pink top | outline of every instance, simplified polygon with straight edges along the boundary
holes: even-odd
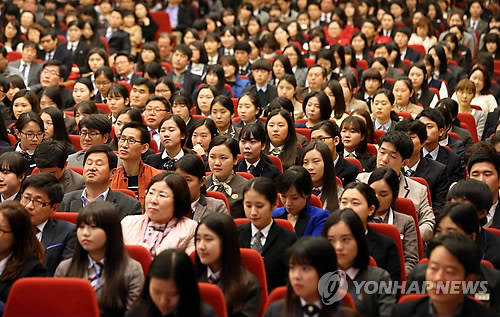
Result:
[[[158,254],[165,249],[174,248],[178,248],[184,250],[189,255],[195,250],[194,239],[195,231],[198,224],[196,221],[188,218],[184,218],[179,221],[175,227],[170,230],[160,243],[156,245],[155,250],[156,254]],[[145,237],[145,231],[147,227],[148,220],[146,214],[142,215],[134,215],[126,216],[121,222],[124,240],[124,244],[141,245]]]

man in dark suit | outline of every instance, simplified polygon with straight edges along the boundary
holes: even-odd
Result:
[[[35,92],[40,97],[43,88],[52,87],[57,88],[62,99],[64,108],[72,108],[75,104],[72,95],[72,91],[62,86],[63,83],[69,75],[68,68],[64,65],[58,60],[49,60],[43,64],[42,69],[40,73],[40,84],[37,84],[31,87],[31,90]]]
[[[60,61],[69,71],[72,67],[72,63],[71,54],[67,50],[65,45],[59,42],[57,35],[56,30],[51,28],[47,28],[42,31],[40,35],[40,42],[43,49],[38,52],[38,58],[45,61],[56,60]]]
[[[394,31],[394,42],[398,45],[400,52],[402,60],[406,59],[412,61],[410,62],[416,63],[420,58],[420,53],[408,47],[408,43],[412,32],[409,28],[405,27],[397,27]]]
[[[56,177],[49,173],[37,173],[26,179],[21,189],[22,194],[20,202],[25,208],[30,216],[33,225],[38,239],[42,244],[44,248],[44,262],[50,275],[54,274],[55,270],[61,261],[72,256],[74,247],[76,242],[75,225],[68,222],[49,218],[57,209],[63,197],[63,191]]]
[[[484,128],[482,138],[483,141],[488,139],[490,136],[496,132],[497,125],[500,118],[500,107],[498,107],[492,112],[487,113],[487,117]]]
[[[271,62],[265,59],[259,59],[251,65],[251,74],[255,81],[255,85],[251,86],[256,92],[259,102],[261,108],[265,109],[269,103],[278,96],[276,87],[267,83],[269,79],[272,71],[272,67]]]
[[[65,194],[59,209],[61,211],[66,211],[77,212],[86,205],[91,202],[97,200],[105,200],[111,202],[119,208],[121,219],[128,215],[141,214],[142,207],[138,201],[129,196],[118,191],[114,191],[110,189],[113,173],[117,166],[117,155],[106,145],[94,145],[85,153],[83,169],[83,175],[86,187],[82,190],[75,191]]]
[[[168,0],[165,10],[169,15],[170,21],[173,31],[177,31],[182,32],[190,26],[191,28],[196,18],[195,12],[192,6],[188,4],[184,4],[182,0]]]
[[[172,58],[172,65],[173,71],[167,74],[174,82],[178,82],[184,90],[185,90],[191,95],[201,82],[201,78],[199,76],[195,75],[188,71],[187,72],[187,67],[192,57],[192,51],[187,45],[181,44],[175,47]]]
[[[323,85],[327,80],[327,72],[325,68],[318,64],[313,64],[307,71],[306,77],[307,87],[298,88],[297,91],[296,96],[298,100],[304,100],[306,96],[310,93],[314,91],[321,91]]]
[[[404,172],[407,177],[421,177],[425,179],[429,185],[434,213],[437,214],[446,203],[446,195],[448,191],[449,183],[447,175],[447,169],[445,165],[439,162],[423,157],[421,153],[421,150],[427,138],[427,133],[425,125],[420,121],[412,119],[407,119],[400,122],[396,125],[395,130],[403,131],[409,135],[413,142],[414,148],[408,164],[404,168]]]
[[[287,278],[288,266],[284,260],[285,250],[295,243],[298,237],[294,233],[279,226],[276,222],[272,220],[272,208],[260,213],[263,209],[253,207],[245,209],[246,215],[252,222],[238,227],[240,248],[254,248],[261,254],[264,260],[268,286],[268,291],[270,292],[277,287],[286,285]],[[257,232],[263,232],[264,236],[263,238],[264,242],[255,243]],[[260,248],[255,246],[260,244]],[[257,203],[255,200],[251,203]]]
[[[470,146],[474,144],[472,137],[467,129],[464,129],[459,126],[459,122],[457,119],[459,107],[458,103],[454,100],[450,98],[443,98],[438,102],[437,107],[438,109],[442,108],[446,109],[451,117],[451,123],[447,124],[447,126],[450,125],[446,132],[452,132],[458,134],[460,138],[464,145],[464,149],[467,150]],[[449,120],[445,117],[447,116],[445,112],[442,112],[446,120]],[[498,114],[496,120],[494,123],[496,129],[496,123],[498,120]],[[486,132],[486,124],[484,130]],[[488,114],[488,117],[492,113]],[[484,132],[483,135],[484,138]]]
[[[11,62],[9,64],[11,67],[19,70],[19,72],[23,78],[24,82],[27,87],[30,87],[34,85],[39,84],[40,80],[40,73],[42,68],[42,64],[34,61],[37,55],[37,44],[30,41],[26,41],[23,46],[22,59],[17,61]]]
[[[451,184],[465,177],[465,166],[463,160],[456,154],[446,148],[439,145],[439,135],[442,134],[445,129],[445,120],[443,115],[439,110],[429,108],[423,110],[416,118],[425,125],[427,130],[427,139],[422,150],[422,156],[431,159],[435,160],[447,166],[448,175]]]
[[[72,63],[77,65],[79,69],[79,74],[84,74],[90,71],[87,65],[87,56],[90,49],[86,42],[81,40],[82,29],[84,28],[84,22],[80,22],[76,20],[70,22],[67,27],[68,42],[67,40],[66,47],[71,56]]]
[[[493,312],[487,307],[482,305],[474,300],[469,298],[463,294],[464,288],[453,287],[454,292],[451,292],[452,288],[448,288],[440,292],[435,290],[438,285],[454,285],[457,283],[471,282],[476,280],[476,275],[480,270],[480,262],[481,258],[476,246],[470,238],[462,234],[456,233],[451,233],[442,236],[435,240],[430,246],[430,252],[429,263],[425,275],[425,281],[430,282],[433,288],[426,293],[429,295],[420,299],[406,302],[394,306],[392,312],[391,316],[439,316],[443,315],[456,316],[495,316]],[[454,275],[449,277],[440,273],[435,268],[439,268],[450,267],[454,268]]]
[[[105,37],[108,42],[110,55],[114,55],[118,52],[123,51],[130,53],[131,47],[130,37],[128,33],[120,29],[122,25],[123,21],[123,13],[122,9],[118,8],[114,8],[108,18],[109,24],[108,28],[104,30],[104,34],[100,34]]]
[[[116,70],[116,81],[123,81],[131,84],[133,80],[137,78],[142,77],[134,72],[134,62],[132,56],[128,52],[124,51],[120,51],[115,55],[114,59],[114,63]]]

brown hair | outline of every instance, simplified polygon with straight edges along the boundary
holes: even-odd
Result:
[[[457,85],[455,89],[455,93],[456,92],[463,90],[469,91],[475,94],[476,90],[475,84],[469,79],[465,78],[467,79],[462,79]]]

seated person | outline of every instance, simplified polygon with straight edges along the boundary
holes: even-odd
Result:
[[[98,144],[106,144],[112,130],[111,120],[106,115],[100,114],[93,114],[86,116],[77,124],[80,132],[80,145],[82,150],[76,153],[69,155],[67,161],[69,166],[79,167],[83,168],[83,164],[85,153],[91,146]]]
[[[294,227],[298,237],[309,236],[319,236],[329,213],[328,211],[311,205],[308,202],[312,193],[313,184],[311,176],[307,170],[301,166],[292,166],[285,171],[277,183],[277,187],[283,206],[273,210],[273,217],[287,219]]]
[[[47,268],[48,273],[51,277],[61,261],[72,256],[76,239],[75,231],[76,229],[74,224],[70,222],[49,218],[57,209],[64,195],[61,184],[54,175],[44,172],[33,175],[26,179],[22,187],[22,193],[20,202],[28,212],[32,223],[35,228],[37,238],[41,243],[44,249],[44,263]]]
[[[158,146],[161,144],[160,129],[160,124],[165,117],[171,112],[171,106],[169,101],[165,98],[161,96],[153,96],[148,98],[146,105],[144,109],[144,121],[151,135],[151,138],[155,141]]]
[[[67,154],[67,146],[62,142],[54,140],[45,140],[35,149],[34,156],[35,162],[40,172],[47,172],[54,175],[62,186],[64,194],[76,190],[83,189],[85,185],[82,177],[83,176],[69,168],[66,168],[68,155]]]
[[[250,223],[238,227],[239,235],[240,247],[245,248],[251,248],[259,252],[262,256],[265,264],[268,287],[269,292],[279,286],[285,286],[287,282],[286,272],[288,265],[284,262],[285,252],[297,239],[296,234],[281,227],[272,219],[272,211],[276,205],[278,196],[274,182],[270,178],[258,177],[251,180],[245,187],[243,194],[243,203],[245,211],[245,215],[250,219]]]
[[[83,164],[83,171],[84,189],[78,190],[65,194],[58,211],[74,212],[78,212],[90,202],[98,200],[104,200],[110,202],[119,208],[121,219],[128,215],[141,214],[142,210],[142,206],[139,202],[128,195],[110,189],[111,180],[117,166],[117,156],[108,145],[101,144],[90,147],[85,153]]]
[[[4,152],[0,157],[0,201],[3,202],[9,200],[20,200],[21,194],[21,185],[27,174],[28,168],[28,162],[20,152]]]
[[[152,178],[162,172],[146,164],[142,160],[142,154],[148,151],[150,142],[150,135],[143,124],[136,122],[131,122],[124,125],[121,130],[121,134],[118,143],[118,155],[123,161],[122,166],[118,167],[113,174],[111,185],[111,189],[128,189],[134,192],[143,206],[146,189]]]
[[[123,230],[124,240],[125,244],[138,244],[144,247],[154,256],[164,250],[170,248],[177,248],[183,250],[190,255],[194,250],[194,239],[197,222],[186,217],[191,213],[190,194],[188,185],[183,177],[171,171],[167,171],[153,177],[146,190],[144,214],[127,216],[121,222]]]
[[[186,154],[175,164],[176,168],[175,172],[184,177],[188,185],[190,193],[190,199],[192,212],[186,216],[198,222],[200,222],[206,215],[213,213],[229,213],[223,200],[218,199],[206,196],[206,182],[205,167],[203,161],[198,156],[191,154]]]
[[[239,148],[244,160],[240,160],[236,166],[236,171],[241,172],[247,172],[256,177],[261,176],[276,180],[280,176],[281,172],[279,168],[273,164],[271,160],[263,153],[266,145],[266,132],[264,127],[259,124],[252,123],[244,126],[240,132]]]

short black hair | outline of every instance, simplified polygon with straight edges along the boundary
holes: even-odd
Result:
[[[312,179],[308,171],[304,167],[300,166],[290,166],[281,176],[277,184],[278,192],[283,194],[287,192],[291,187],[295,187],[298,194],[309,199],[312,193],[313,184]]]
[[[83,163],[84,166],[86,161],[88,157],[88,156],[94,153],[104,153],[107,155],[108,161],[108,166],[110,170],[117,168],[118,157],[117,156],[113,151],[111,147],[105,144],[97,144],[99,145],[94,145],[89,148],[85,153]]]
[[[470,179],[463,179],[459,181],[449,189],[446,199],[449,201],[453,199],[465,199],[471,203],[479,211],[489,211],[492,205],[492,197],[491,192],[487,184],[481,181]]]
[[[142,123],[132,121],[132,122],[127,123],[122,127],[121,131],[123,132],[126,128],[130,128],[139,130],[141,134],[140,141],[143,144],[150,144],[151,140],[151,136],[147,129],[147,127]]]
[[[131,82],[131,86],[141,85],[145,85],[148,89],[148,93],[151,94],[153,94],[155,89],[155,85],[154,82],[149,79],[142,77],[137,77]]]
[[[498,176],[500,179],[500,160],[499,156],[495,150],[492,145],[485,142],[480,142],[469,147],[469,148],[466,152],[467,163],[467,167],[469,172],[470,173],[474,164],[484,162],[490,163],[494,165]]]
[[[67,145],[60,141],[50,139],[44,141],[36,147],[34,154],[34,158],[37,168],[50,168],[55,167],[63,169],[65,166],[68,157],[67,150]]]
[[[240,132],[239,137],[240,140],[248,140],[252,139],[252,138],[265,145],[267,140],[267,134],[265,129],[263,125],[255,123],[251,123],[253,124],[248,124],[243,127]]]
[[[259,69],[268,71],[272,71],[272,65],[270,61],[269,60],[260,58],[251,65],[251,70],[257,70]]]
[[[20,193],[23,193],[28,187],[32,187],[42,191],[47,194],[51,205],[61,202],[64,196],[64,192],[62,186],[54,175],[49,173],[38,173],[32,175],[25,179],[21,187]]]
[[[53,60],[49,60],[43,63],[42,70],[49,66],[54,66],[58,67],[59,71],[59,77],[64,78],[62,79],[66,80],[69,73],[67,68],[61,61],[51,59]]]
[[[187,56],[189,61],[192,57],[192,51],[189,47],[189,46],[184,44],[180,44],[175,47],[174,52],[178,51]]]
[[[408,118],[404,120],[399,122],[395,125],[395,130],[397,131],[401,131],[407,133],[412,133],[417,135],[419,139],[422,144],[427,140],[427,132],[426,128],[424,124],[418,120]]]
[[[436,123],[438,127],[438,129],[441,129],[445,127],[445,119],[443,115],[439,110],[431,108],[426,108],[418,115],[416,119],[418,119],[422,117],[425,117]]]
[[[380,146],[385,142],[391,143],[395,148],[397,152],[399,152],[403,160],[410,158],[413,153],[413,143],[410,137],[405,133],[401,131],[395,131],[391,131],[385,134],[380,138],[379,145]]]
[[[18,177],[25,177],[29,169],[29,165],[26,159],[20,152],[10,151],[11,152],[6,152],[0,155],[0,169],[7,169],[12,172]]]
[[[237,157],[239,153],[239,147],[238,143],[235,139],[228,137],[224,135],[219,135],[214,138],[211,141],[209,145],[209,153],[213,147],[221,145],[224,145],[229,149],[233,156],[233,158],[237,158]]]
[[[107,115],[103,114],[90,114],[81,119],[78,126],[80,131],[84,128],[95,130],[97,130],[102,134],[110,134],[112,129],[112,126],[111,121]]]
[[[237,41],[234,46],[234,51],[239,50],[247,52],[249,54],[251,51],[251,47],[248,42],[249,41]]]
[[[444,99],[440,99],[436,106],[437,108],[442,107],[446,108],[450,113],[452,117],[452,119],[455,119],[457,117],[459,108],[458,102],[450,98],[442,98]]]

